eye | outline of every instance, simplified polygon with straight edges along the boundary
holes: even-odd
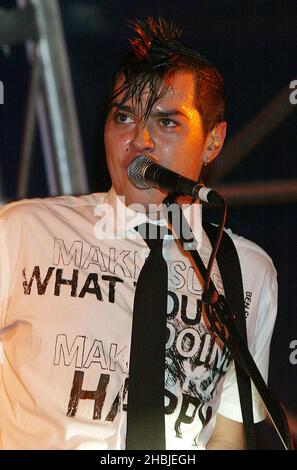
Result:
[[[171,119],[165,118],[161,118],[159,122],[161,126],[162,127],[169,128],[173,128],[178,126],[178,123],[174,121]]]
[[[134,122],[132,117],[131,117],[127,114],[123,112],[117,112],[114,117],[114,119],[116,122],[121,124],[132,123]]]

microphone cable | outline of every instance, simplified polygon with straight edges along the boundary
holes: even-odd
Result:
[[[204,280],[203,295],[203,301],[208,304],[216,303],[218,297],[218,293],[211,288],[210,287],[211,274],[212,272],[214,262],[221,242],[222,236],[224,230],[227,213],[227,205],[225,200],[220,194],[221,198],[221,202],[218,206],[220,207],[221,211],[221,215],[220,220],[218,226],[218,230],[216,239],[213,245],[211,255],[209,259]]]

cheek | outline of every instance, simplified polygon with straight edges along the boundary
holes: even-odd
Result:
[[[180,141],[180,145],[176,145],[174,154],[176,159],[176,164],[179,169],[181,173],[190,178],[195,179],[197,178],[201,170],[202,164],[202,158],[204,146],[204,137],[198,132],[192,132],[194,133],[188,134],[186,138]]]
[[[116,165],[116,155],[118,154],[117,147],[117,141],[114,137],[114,133],[110,126],[106,125],[104,133],[104,138],[105,152],[107,164],[109,171],[113,176],[114,172],[114,169]]]
[[[115,136],[113,131],[109,128],[106,128],[104,135],[105,152],[106,156],[107,163],[109,170],[110,171],[114,169],[116,165],[118,156],[119,156],[119,145],[118,140]]]
[[[114,128],[112,124],[107,122],[105,126],[104,135],[104,141],[106,148],[110,149],[110,147],[111,149],[117,140],[115,137],[115,132]]]
[[[106,152],[107,159],[110,155],[115,153],[119,155],[124,152],[128,151],[130,139],[130,133],[125,130],[121,130],[117,129],[111,124],[106,125],[104,135],[104,141]]]
[[[108,149],[110,145],[109,146],[110,138],[110,129],[107,123],[105,124],[104,133],[104,143],[106,150]]]
[[[197,131],[192,133],[189,136],[188,140],[188,144],[187,146],[189,150],[189,154],[196,158],[196,161],[198,161],[202,158],[202,154],[204,149],[205,139],[203,134],[197,129]]]

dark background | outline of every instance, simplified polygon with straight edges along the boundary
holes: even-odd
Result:
[[[197,49],[218,67],[225,79],[227,108],[228,136],[234,135],[284,87],[289,87],[290,82],[297,77],[297,0],[173,0],[169,1],[125,0],[60,0],[61,9],[69,57],[90,189],[97,192],[106,190],[109,186],[102,141],[104,118],[104,101],[115,65],[127,49],[129,30],[126,22],[130,18],[162,15],[166,18],[178,22],[184,32],[183,38],[189,45]],[[297,340],[296,283],[296,203],[284,204],[280,195],[279,204],[230,207],[227,223],[233,230],[256,242],[266,250],[272,258],[279,274],[279,313],[272,341],[269,381],[270,388],[292,414],[297,415],[297,364],[290,363],[290,341]],[[20,149],[29,70],[24,47],[20,44],[0,53],[0,79],[5,85],[5,104],[0,107],[0,165],[4,197],[8,200],[15,198],[17,169]],[[295,111],[226,176],[221,183],[296,178],[297,136],[297,120]],[[47,187],[40,143],[36,135],[32,175],[30,182],[30,196],[47,195]],[[274,432],[266,425],[259,425],[258,430],[259,446],[263,448],[281,448]],[[1,1],[1,7],[14,7],[15,1]]]

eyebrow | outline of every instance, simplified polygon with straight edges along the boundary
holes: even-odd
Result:
[[[157,111],[152,113],[153,116],[156,117],[166,118],[174,116],[182,116],[187,118],[188,120],[188,116],[184,113],[183,112],[176,109],[170,109],[172,110],[162,111]]]
[[[116,102],[112,102],[110,106],[110,108],[114,107],[120,110],[125,111],[132,113],[133,112],[133,108],[130,106],[122,104]]]
[[[167,118],[175,116],[182,116],[188,119],[188,116],[184,113],[183,112],[176,109],[169,109],[171,110],[161,111],[156,111],[151,113],[152,117],[163,118]],[[120,110],[132,113],[134,112],[132,107],[127,105],[121,104],[116,102],[112,102],[110,106],[111,108],[114,107]]]

